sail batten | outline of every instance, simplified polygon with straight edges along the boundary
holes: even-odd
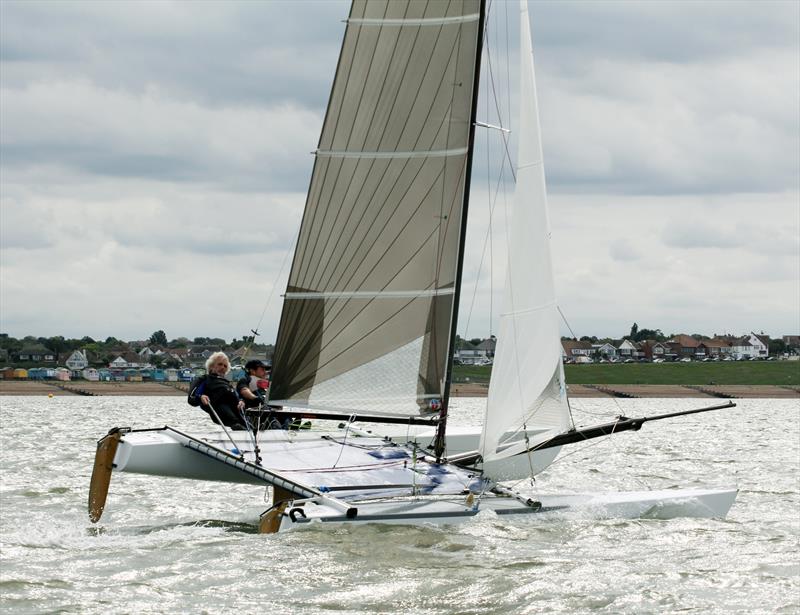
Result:
[[[480,14],[475,12],[475,14],[452,17],[434,18],[400,19],[376,19],[350,18],[346,22],[360,25],[381,26],[424,26],[447,25],[455,25],[479,20]]]
[[[480,5],[480,0],[421,1],[354,0],[348,20],[337,71],[316,155],[299,240],[287,287],[275,353],[271,397],[293,403],[343,407],[371,408],[376,412],[415,416],[442,396],[456,288],[456,274],[469,149]],[[375,386],[384,379],[399,384],[388,387]]]
[[[422,150],[406,151],[348,151],[318,150],[314,153],[318,156],[336,158],[372,158],[376,159],[383,158],[432,158],[452,156],[462,156],[468,152],[468,148],[464,147],[450,150],[430,150],[426,151]]]

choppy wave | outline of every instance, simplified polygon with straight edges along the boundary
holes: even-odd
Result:
[[[92,527],[86,516],[87,489],[96,440],[114,425],[141,427],[169,424],[188,431],[206,419],[174,398],[66,398],[1,398],[0,463],[0,554],[0,610],[17,613],[73,612],[78,613],[202,612],[279,613],[663,613],[798,612],[800,608],[800,494],[800,407],[795,400],[743,400],[737,409],[647,425],[642,429],[566,450],[553,466],[531,483],[522,481],[516,488],[532,493],[607,491],[684,486],[738,486],[741,492],[727,519],[620,520],[581,516],[502,518],[488,512],[459,527],[408,526],[311,527],[305,531],[266,536],[257,534],[258,515],[266,508],[264,488],[124,475],[114,476],[105,515],[100,525]],[[572,402],[576,418],[598,423],[598,414],[635,416],[702,405],[699,400],[588,400]],[[454,422],[477,424],[485,400],[459,399],[452,413]]]

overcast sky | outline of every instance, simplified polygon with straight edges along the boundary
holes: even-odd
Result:
[[[0,3],[0,331],[19,337],[26,335],[141,339],[162,328],[169,338],[203,336],[240,337],[261,322],[262,341],[273,341],[287,274],[279,274],[299,225],[316,147],[348,10],[347,2],[4,2]],[[530,2],[552,227],[556,281],[560,305],[576,334],[620,337],[633,323],[669,332],[798,334],[800,325],[800,2]],[[499,133],[478,135],[476,153],[460,332],[469,338],[489,335],[500,308],[504,224],[502,196],[496,200],[491,259],[480,265],[490,206],[487,169],[500,154]],[[489,47],[502,119],[481,96],[480,118],[506,124],[518,106],[508,100],[516,79],[516,55],[505,48],[507,18],[511,50],[516,46],[517,4],[493,3]]]

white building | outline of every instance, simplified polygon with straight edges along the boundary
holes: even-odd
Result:
[[[89,366],[88,358],[85,352],[80,350],[75,350],[66,361],[65,364],[70,370],[77,371],[83,370]]]
[[[768,346],[766,340],[752,332],[750,334],[738,339],[731,343],[731,354],[738,359],[743,359],[766,358],[768,355]]]

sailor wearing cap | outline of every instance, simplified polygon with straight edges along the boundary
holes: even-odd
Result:
[[[259,407],[266,402],[269,385],[269,374],[271,366],[260,360],[254,359],[247,362],[245,366],[247,374],[237,382],[236,389],[240,398],[244,401],[247,408],[254,408]]]

